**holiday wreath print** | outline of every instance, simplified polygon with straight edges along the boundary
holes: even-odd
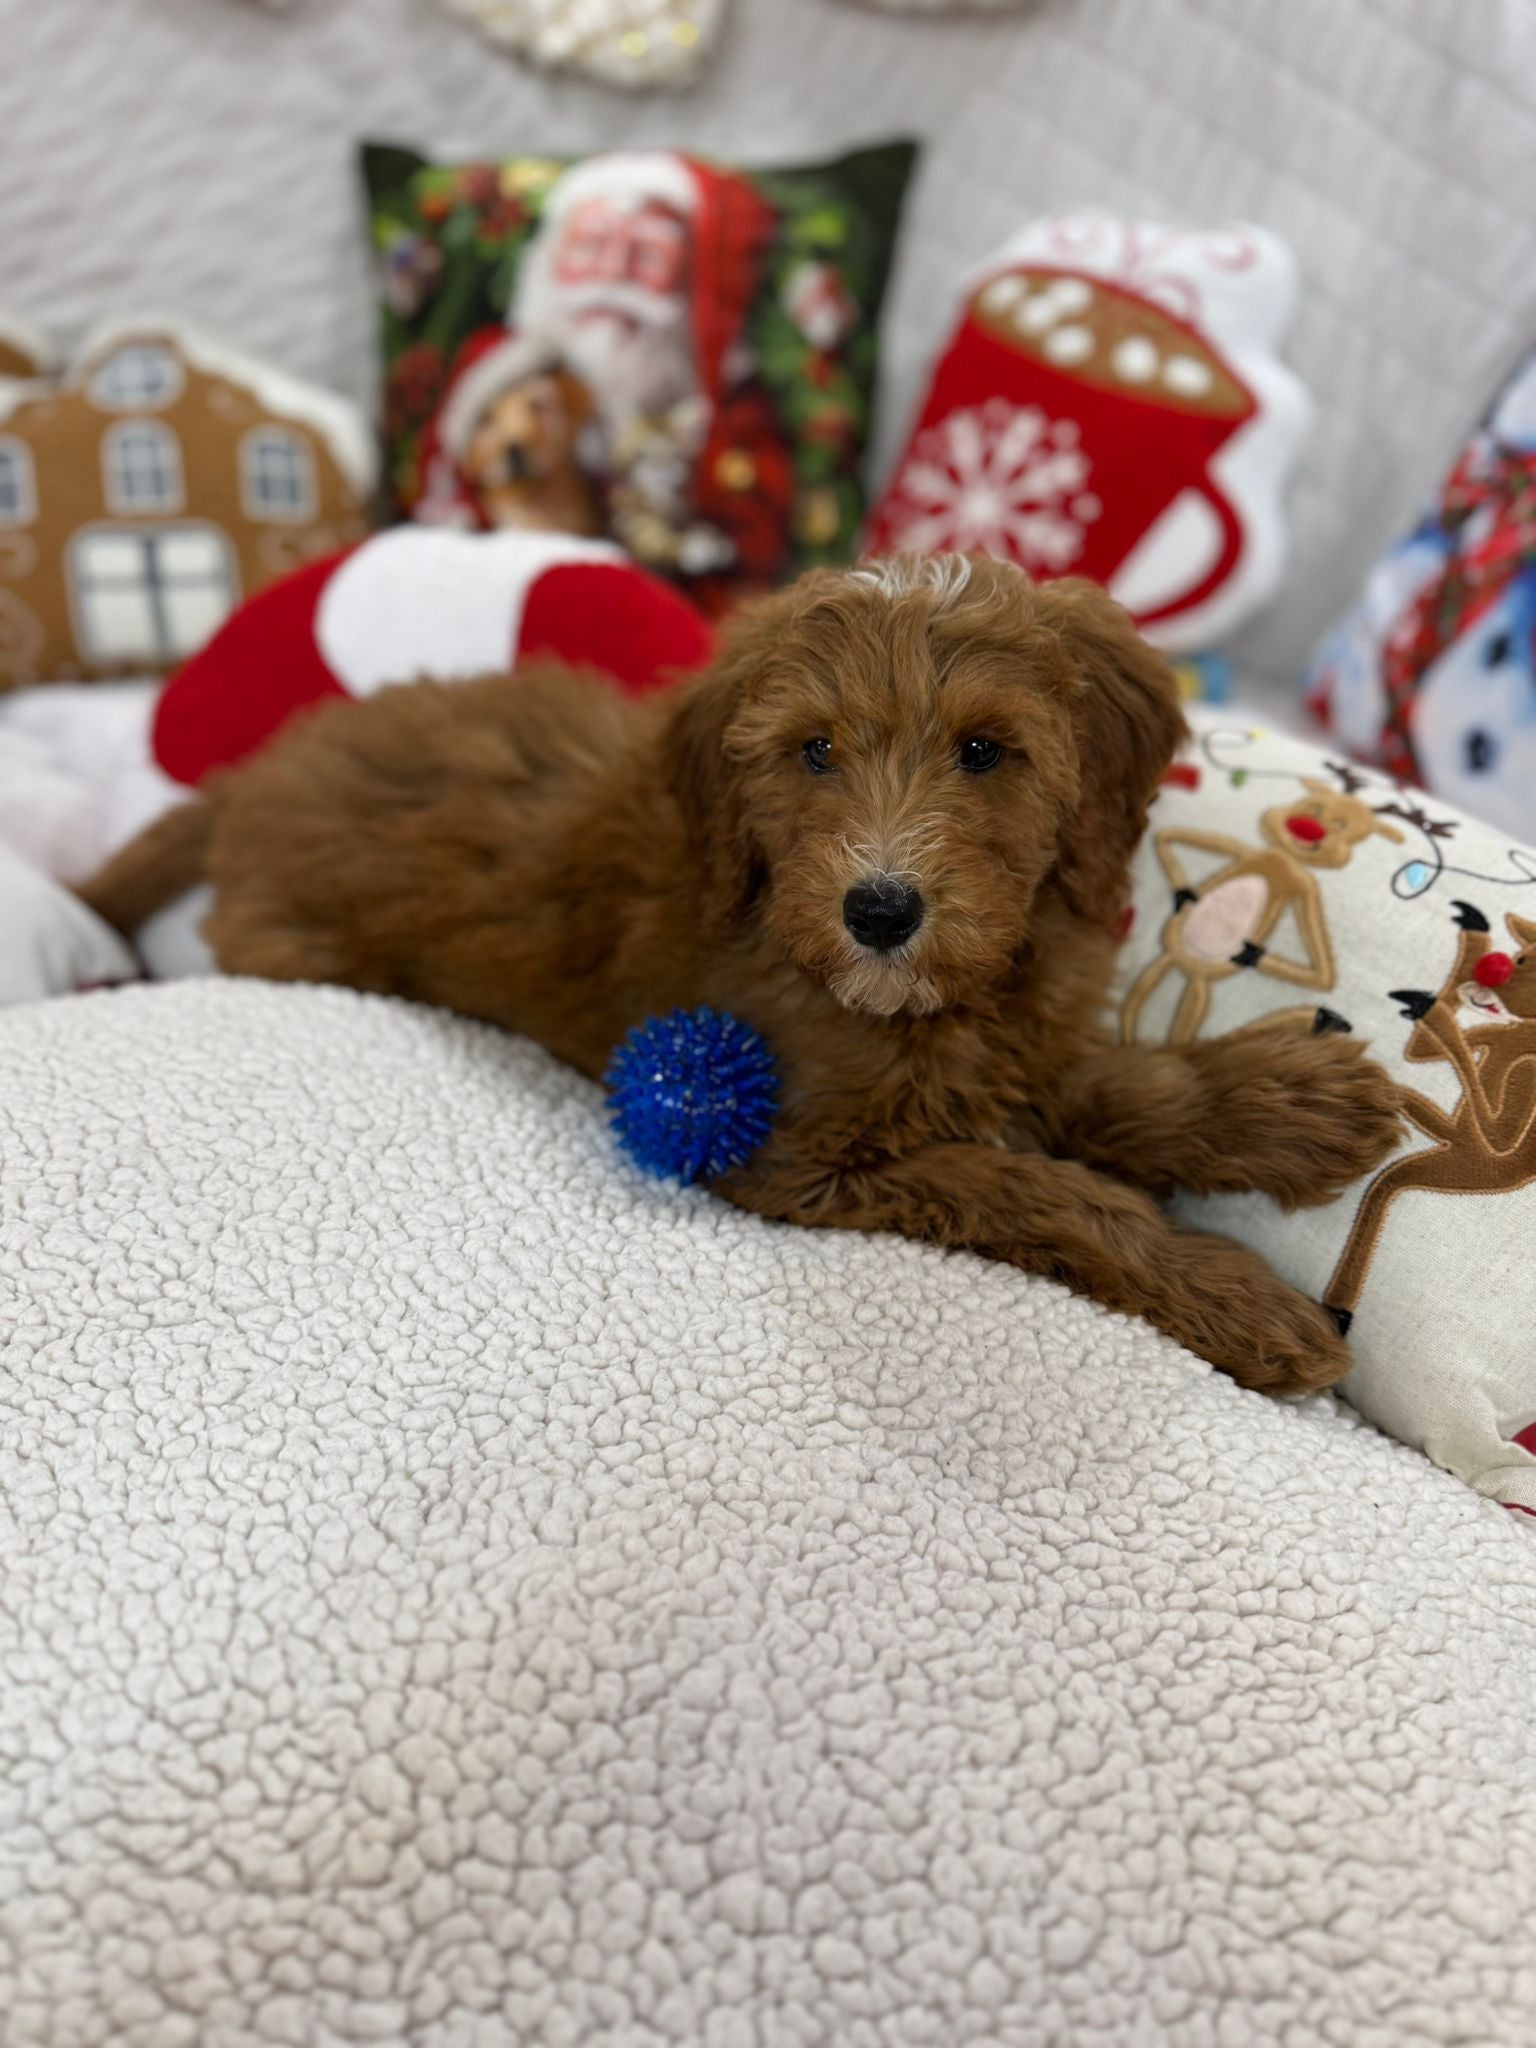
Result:
[[[457,166],[435,166],[404,150],[365,149],[383,333],[389,480],[394,511],[414,519],[481,529],[517,527],[610,537],[713,613],[813,566],[843,564],[853,555],[863,513],[863,474],[877,361],[877,324],[913,149],[892,143],[817,168],[745,172],[672,151],[615,152],[572,162],[535,156]]]

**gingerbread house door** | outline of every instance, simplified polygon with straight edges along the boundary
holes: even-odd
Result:
[[[78,643],[87,661],[103,665],[141,662],[150,667],[163,667],[187,658],[206,642],[232,611],[240,595],[237,566],[227,536],[212,524],[187,522],[155,530],[95,524],[74,535],[69,545],[67,574]]]

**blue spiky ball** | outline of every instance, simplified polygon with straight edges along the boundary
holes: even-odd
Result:
[[[703,1007],[688,1011],[673,1011],[632,1030],[615,1051],[604,1079],[610,1096],[609,1112],[621,1147],[644,1171],[686,1183],[717,1178],[743,1163],[768,1135],[778,1104],[778,1075],[774,1058],[758,1035],[734,1017]]]

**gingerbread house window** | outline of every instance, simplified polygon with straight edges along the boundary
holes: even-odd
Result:
[[[131,343],[114,350],[97,371],[90,386],[93,398],[101,405],[120,408],[165,406],[180,394],[184,381],[180,366],[171,350],[159,343]]]
[[[0,526],[29,524],[36,514],[35,473],[30,449],[24,442],[10,436],[0,437]]]
[[[162,514],[180,511],[183,501],[183,481],[179,444],[170,429],[154,421],[132,421],[110,429],[103,438],[102,451],[104,491],[109,508],[117,514]]]
[[[100,664],[141,661],[151,666],[185,658],[202,646],[228,615],[239,595],[227,538],[216,528],[190,524],[159,530],[88,528],[74,536],[69,546],[69,576],[79,643],[89,659]]]
[[[248,432],[241,444],[242,502],[248,517],[258,521],[306,522],[313,520],[317,513],[318,490],[313,455],[302,435],[287,427],[260,427]]]

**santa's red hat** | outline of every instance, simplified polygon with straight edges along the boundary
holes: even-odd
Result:
[[[447,394],[435,421],[437,444],[458,464],[462,465],[477,427],[485,413],[504,392],[536,376],[550,373],[561,367],[558,352],[539,338],[495,328],[479,330],[468,339],[459,353]]]
[[[714,645],[710,627],[678,593],[641,570],[611,543],[515,530],[480,535],[408,524],[377,535],[347,553],[307,566],[249,600],[165,688],[157,708],[153,739],[155,758],[166,773],[188,786],[250,755],[303,706],[330,698],[358,697],[424,677],[450,682],[510,669],[536,655],[605,671],[630,694],[642,694],[709,660]]]
[[[688,159],[699,187],[699,205],[695,220],[695,259],[693,279],[693,318],[702,382],[713,396],[737,381],[728,359],[738,346],[760,277],[762,259],[777,227],[770,205],[745,178]]]

